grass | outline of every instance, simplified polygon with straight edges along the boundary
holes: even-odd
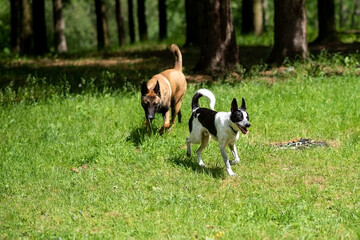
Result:
[[[160,136],[157,132],[163,122],[159,116],[154,121],[154,135],[145,135],[144,114],[140,104],[140,94],[136,87],[100,90],[89,83],[88,89],[77,95],[61,84],[46,86],[41,76],[30,76],[29,83],[16,91],[10,86],[2,90],[0,112],[0,239],[29,238],[59,239],[80,238],[137,239],[254,239],[263,238],[358,239],[360,235],[359,167],[360,137],[360,90],[357,59],[332,55],[329,61],[325,55],[313,62],[298,63],[272,72],[250,71],[243,81],[239,82],[231,78],[212,83],[190,84],[182,108],[184,123],[177,124],[172,132]],[[191,158],[186,157],[185,139],[188,133],[187,120],[190,116],[190,104],[193,93],[200,87],[206,87],[213,91],[217,99],[215,108],[220,111],[229,111],[232,97],[245,98],[252,126],[249,135],[241,136],[237,144],[241,162],[233,167],[236,177],[227,177],[216,142],[212,141],[202,154],[207,169],[199,168],[194,152]],[[271,143],[298,139],[302,137],[325,141],[332,146],[298,150],[280,150],[270,146]],[[111,72],[104,79],[116,78]],[[199,103],[206,107],[206,99]]]

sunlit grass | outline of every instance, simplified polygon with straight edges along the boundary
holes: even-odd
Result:
[[[155,118],[153,136],[145,135],[144,114],[140,104],[140,94],[135,86],[98,91],[97,85],[89,84],[87,89],[80,93],[72,93],[61,85],[47,88],[37,76],[30,86],[16,92],[10,87],[2,91],[0,113],[0,238],[10,239],[17,238],[77,238],[158,239],[169,238],[173,239],[304,238],[346,238],[355,239],[359,237],[359,180],[360,89],[356,58],[345,61],[342,57],[336,65],[341,67],[341,74],[329,75],[325,65],[332,66],[324,54],[322,60],[289,65],[286,71],[280,70],[267,74],[260,72],[246,75],[243,82],[231,81],[201,85],[190,84],[182,107],[183,123],[177,124],[172,132],[162,135],[156,134],[162,123],[160,115]],[[229,111],[232,98],[245,98],[252,125],[248,136],[241,136],[237,144],[241,161],[233,170],[238,175],[233,178],[227,176],[216,142],[212,141],[203,154],[206,170],[198,166],[195,154],[190,158],[186,157],[185,139],[188,134],[187,121],[191,113],[190,104],[193,93],[200,87],[206,87],[213,91],[217,99],[215,108],[220,111]],[[330,146],[301,150],[280,150],[270,146],[271,143],[298,139],[302,137],[330,142]],[[207,106],[206,99],[199,104]]]

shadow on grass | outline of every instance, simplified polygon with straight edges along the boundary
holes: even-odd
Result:
[[[151,138],[151,136],[153,136],[157,134],[159,134],[158,129],[155,127],[151,127],[151,132],[149,135],[148,133],[146,125],[142,125],[144,126],[134,128],[126,139],[126,141],[131,142],[137,147],[143,144],[143,143],[147,138]]]
[[[217,166],[212,168],[204,167],[199,166],[197,159],[193,157],[187,157],[185,151],[184,154],[172,156],[173,157],[168,158],[168,161],[172,162],[174,164],[187,169],[190,169],[195,172],[204,173],[213,177],[214,178],[225,178],[226,176],[224,170],[224,168],[222,167]]]

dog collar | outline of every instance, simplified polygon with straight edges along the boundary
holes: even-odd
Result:
[[[234,133],[237,134],[238,132],[239,131],[235,131],[229,124],[229,126]]]

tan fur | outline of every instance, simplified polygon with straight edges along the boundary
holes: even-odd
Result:
[[[180,113],[181,103],[186,92],[187,86],[186,78],[182,72],[182,56],[179,48],[173,43],[170,48],[171,51],[174,55],[175,59],[175,63],[174,68],[166,70],[160,73],[153,76],[146,84],[147,88],[147,93],[142,95],[142,105],[146,102],[152,107],[156,102],[160,104],[162,108],[169,109],[163,113],[164,117],[164,124],[161,130],[161,132],[174,126],[176,120],[176,116]],[[158,81],[160,89],[160,98],[154,90]],[[148,116],[146,122],[149,128],[149,121]],[[170,108],[171,110],[171,123],[170,120]]]

